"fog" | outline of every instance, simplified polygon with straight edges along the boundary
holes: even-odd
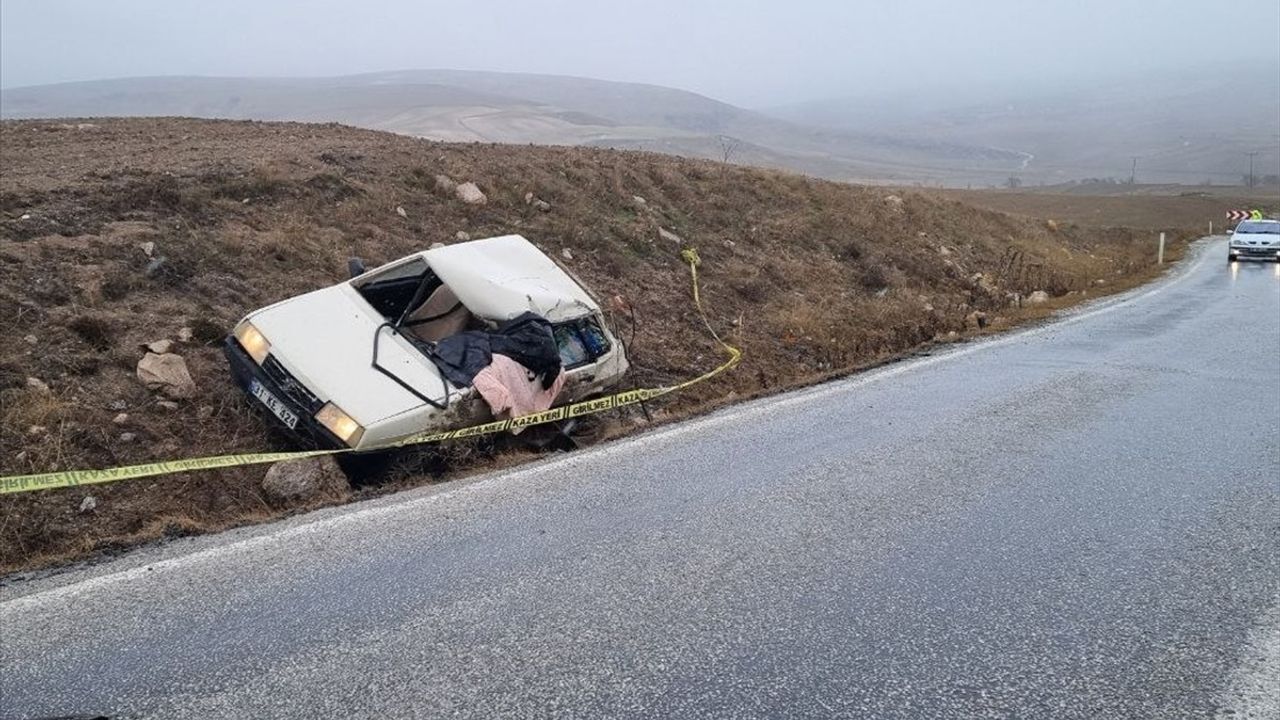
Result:
[[[223,0],[219,2],[156,2],[148,0],[5,0],[0,6],[0,86],[9,87],[114,77],[163,75],[310,76],[412,68],[446,68],[563,74],[673,86],[749,107],[775,106],[827,97],[986,92],[1084,83],[1149,74],[1171,76],[1188,69],[1249,64],[1280,67],[1280,4],[1273,0],[1239,0],[1211,3],[1093,0],[1062,2],[915,0],[895,2],[704,2],[681,0],[600,3],[583,0],[492,0],[482,3],[381,0],[369,2]]]

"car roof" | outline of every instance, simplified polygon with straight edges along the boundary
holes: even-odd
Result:
[[[554,322],[571,319],[600,309],[582,286],[539,249],[521,235],[507,235],[444,246],[426,251],[423,255],[435,273],[470,311],[479,316],[496,320],[511,319],[527,311],[532,311]]]

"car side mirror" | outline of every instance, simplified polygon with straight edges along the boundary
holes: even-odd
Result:
[[[353,279],[365,273],[365,267],[362,260],[357,257],[353,257],[348,260],[348,269],[350,277]]]

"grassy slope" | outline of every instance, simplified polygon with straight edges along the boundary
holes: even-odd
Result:
[[[1226,211],[1258,208],[1270,213],[1280,212],[1280,188],[1257,188],[1231,187],[1194,189],[1183,186],[1152,186],[1148,193],[1142,185],[1126,194],[1102,194],[1116,190],[1114,186],[1083,186],[1074,192],[1064,189],[1049,192],[1031,189],[1019,191],[934,190],[934,194],[993,210],[1035,217],[1051,218],[1095,226],[1116,225],[1155,230],[1171,227],[1197,228],[1207,232],[1211,221],[1216,233],[1226,228]]]
[[[966,316],[975,309],[988,312],[997,329],[1045,310],[1013,307],[1008,294],[1047,290],[1055,307],[1138,282],[1156,273],[1147,234],[1013,217],[935,197],[811,180],[797,176],[659,155],[587,149],[443,144],[340,126],[162,119],[94,120],[88,126],[40,121],[0,123],[0,318],[0,474],[102,466],[195,455],[285,447],[233,388],[216,343],[250,309],[343,279],[348,255],[379,263],[467,232],[476,237],[518,231],[558,258],[602,296],[623,295],[637,310],[634,381],[649,385],[683,378],[713,365],[719,357],[689,306],[687,276],[676,244],[658,238],[658,226],[672,229],[701,251],[710,321],[746,351],[739,370],[661,404],[657,418],[676,417],[741,398],[803,384],[872,363],[966,329]],[[293,510],[268,505],[258,492],[262,466],[0,498],[0,568],[27,568],[169,535],[227,527]],[[133,376],[143,343],[175,335],[181,326],[195,329],[194,341],[178,345],[200,389],[197,396],[168,411]],[[423,452],[401,459],[389,487],[402,487],[483,462],[516,462],[521,453],[482,443],[440,455]],[[478,183],[491,201],[471,207],[433,189],[437,173]],[[150,277],[141,244],[150,242],[168,262]],[[614,435],[644,423],[637,415],[609,419]],[[547,213],[524,204],[527,191],[553,204]],[[29,375],[49,384],[50,395],[25,386]],[[112,423],[118,401],[128,404],[126,423]],[[87,494],[96,496],[96,511],[78,512]]]

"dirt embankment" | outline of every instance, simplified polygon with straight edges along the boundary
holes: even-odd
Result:
[[[667,383],[709,368],[721,357],[693,314],[680,244],[659,234],[662,227],[699,249],[710,320],[746,352],[740,369],[653,407],[659,420],[841,374],[927,344],[1004,327],[1070,303],[1133,285],[1157,273],[1150,233],[1017,218],[944,199],[658,155],[589,149],[445,144],[333,125],[133,119],[0,123],[0,435],[0,475],[107,466],[199,455],[287,448],[232,385],[217,344],[240,316],[263,305],[344,279],[349,255],[373,265],[457,237],[521,233],[561,261],[602,296],[622,295],[636,311],[634,382],[643,385]],[[31,568],[162,537],[228,527],[299,509],[268,503],[260,489],[263,466],[0,497],[0,570]],[[397,462],[384,483],[357,490],[355,496],[421,483],[482,464],[518,462],[525,454],[500,441],[415,452]],[[195,378],[195,395],[173,401],[148,391],[134,375],[144,343],[171,339]],[[478,183],[489,202],[471,206],[437,187],[436,175]],[[610,435],[646,424],[637,412],[608,419]],[[623,318],[612,318],[624,337],[633,331]],[[1176,259],[1189,233],[1170,245]],[[1041,304],[1026,303],[1039,290],[1049,299]]]
[[[1100,194],[1106,191],[1130,186],[1105,185],[1098,188],[1098,194],[1086,194],[1090,186],[1083,186],[1076,192],[1024,191],[932,190],[935,195],[998,211],[1040,218],[1049,218],[1092,226],[1119,226],[1155,230],[1178,227],[1207,232],[1211,222],[1216,233],[1228,227],[1226,213],[1231,210],[1258,209],[1268,213],[1280,212],[1280,190],[1233,187],[1195,189],[1154,186],[1142,192],[1145,186],[1138,186],[1128,194]]]

